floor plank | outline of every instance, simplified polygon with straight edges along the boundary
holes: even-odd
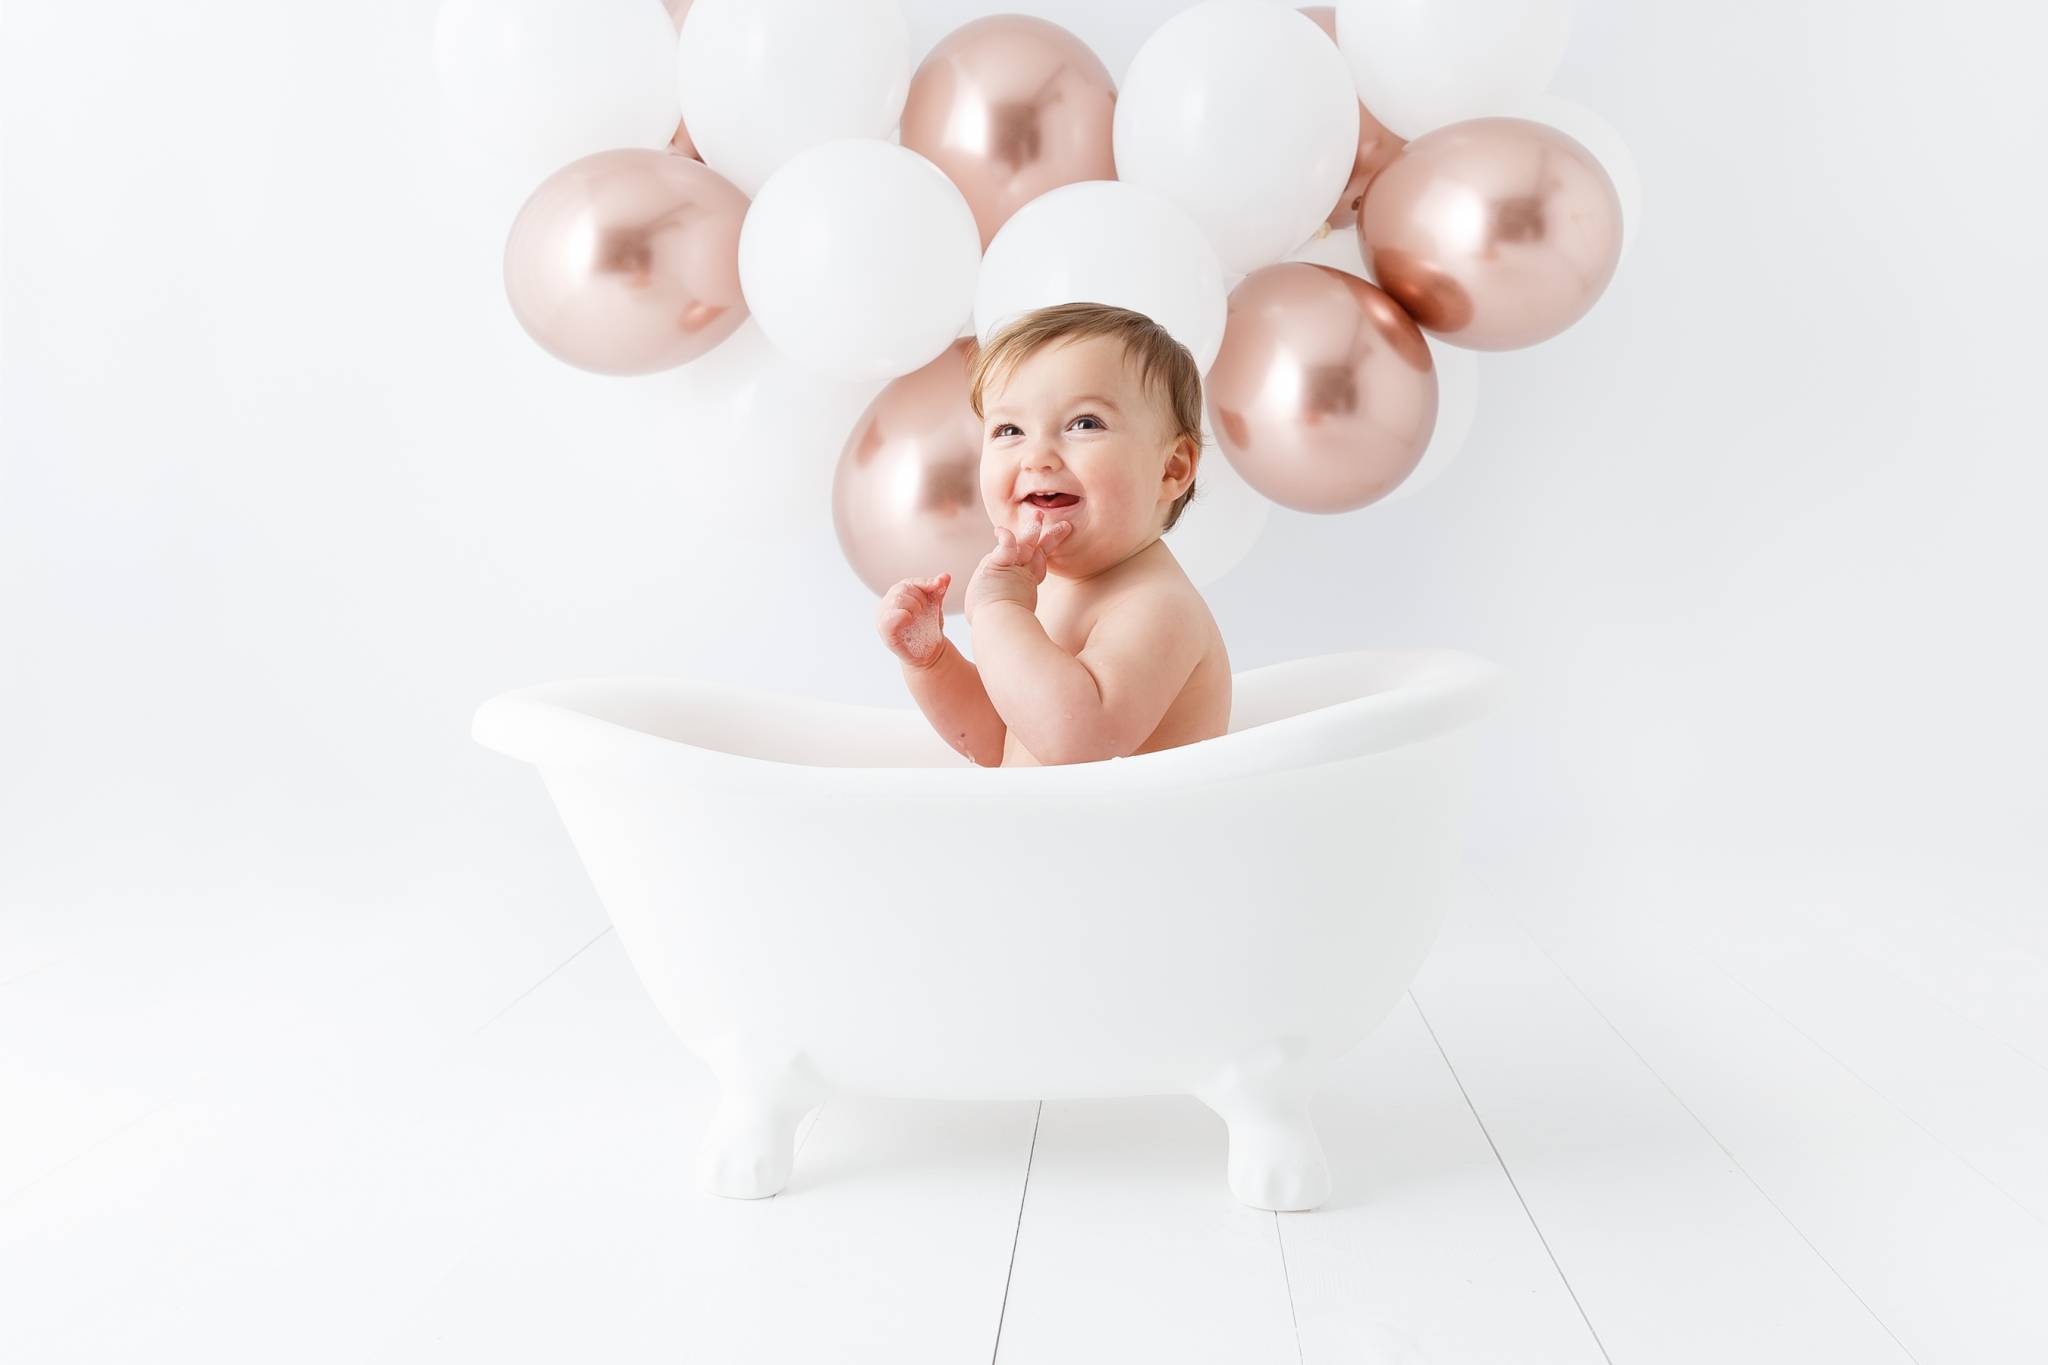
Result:
[[[1702,940],[1720,967],[1764,1004],[2039,1221],[2048,1222],[2048,1072],[1999,1037],[1957,1013],[1920,984],[1834,938],[1822,927],[1789,923],[1783,917],[1775,926],[1738,937],[1716,933]]]
[[[74,962],[54,962],[0,989],[0,1207],[95,1146],[135,1124],[162,1102],[166,1094],[127,1067],[119,1036],[111,1036],[91,1011],[73,1011],[67,1004],[88,977]]]
[[[1273,1212],[1243,1206],[1229,1192],[1226,1167],[1227,1133],[1221,1119],[1189,1095],[1048,1102],[1043,1105],[1004,1316],[997,1365],[1118,1365],[1137,1360],[1183,1361],[1188,1365],[1295,1365],[1299,1357]]]
[[[0,988],[59,959],[64,953],[64,917],[57,908],[43,901],[18,895],[0,886]]]
[[[1277,1215],[1307,1365],[1345,1365],[1364,1360],[1523,1365],[1601,1365],[1602,1351],[1414,1004],[1405,997],[1390,1017],[1337,1067],[1330,1086],[1313,1103],[1318,1128],[1332,1162],[1333,1192],[1330,1202],[1310,1213]]]
[[[2048,1359],[2048,1323],[2034,1306],[2048,1280],[2048,1228],[1711,962],[1672,945],[1572,940],[1551,951],[1556,963],[1715,1136],[1723,1147],[1922,1364]]]
[[[1616,1362],[1723,1365],[1727,1362],[1868,1365],[1911,1359],[1793,1226],[1531,940],[1511,925],[1466,919],[1450,923],[1411,992],[1610,1359]]]
[[[9,931],[61,954],[0,986],[0,1202],[162,1107],[187,1101],[235,1103],[279,1086],[332,1086],[342,1072],[371,1079],[424,1048],[451,1047],[590,937],[589,921],[577,914],[476,906],[424,912],[405,906],[276,905],[259,896],[187,897],[82,908],[60,926],[31,918]]]

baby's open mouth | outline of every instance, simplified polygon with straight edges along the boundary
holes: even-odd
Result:
[[[1065,508],[1074,506],[1081,500],[1079,496],[1071,493],[1035,493],[1027,495],[1023,500],[1026,504],[1045,509]]]

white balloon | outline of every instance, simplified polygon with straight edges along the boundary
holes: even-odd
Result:
[[[1622,135],[1590,108],[1545,91],[1516,111],[1517,115],[1558,129],[1582,144],[1599,161],[1615,185],[1623,207],[1621,231],[1621,256],[1625,259],[1642,210],[1642,185],[1635,159]]]
[[[670,142],[681,114],[673,75],[678,36],[661,0],[445,0],[436,17],[434,49],[443,95],[443,135],[460,159],[483,163],[530,187],[559,167],[589,154],[618,147],[662,148]]]
[[[1426,336],[1438,378],[1438,412],[1431,438],[1419,463],[1406,479],[1370,506],[1382,505],[1418,492],[1439,477],[1461,452],[1471,431],[1477,411],[1479,353]]]
[[[681,27],[674,78],[679,86],[682,118],[705,163],[751,196],[793,155],[818,143],[841,138],[887,138],[897,126],[907,95],[912,66],[909,29],[896,0],[694,0]]]
[[[976,334],[984,344],[1003,323],[1036,308],[1068,302],[1093,301],[1131,309],[1151,317],[1190,351],[1199,369],[1205,374],[1219,352],[1227,314],[1223,271],[1205,232],[1187,213],[1158,192],[1120,181],[1077,181],[1049,191],[1026,203],[1003,224],[984,252],[974,307]]]
[[[842,383],[819,375],[780,353],[751,318],[711,352],[685,365],[649,376],[624,378],[605,401],[610,412],[623,394],[633,394],[644,410],[643,433],[671,453],[660,495],[689,571],[714,578],[744,565],[750,593],[701,593],[690,611],[692,628],[739,641],[759,637],[764,606],[790,621],[816,609],[821,584],[837,584],[848,575],[832,522],[830,490],[836,462],[850,430],[881,387],[879,382]]]
[[[1168,18],[1140,47],[1119,88],[1112,125],[1117,179],[1157,190],[1182,206],[1207,231],[1226,272],[1248,272],[1286,257],[1321,225],[1350,177],[1358,145],[1358,95],[1346,60],[1319,25],[1297,10],[1259,0],[1205,0]]]
[[[1186,506],[1176,526],[1162,538],[1192,583],[1203,588],[1224,576],[1244,560],[1265,530],[1273,504],[1251,487],[1229,463],[1216,442],[1205,413],[1203,424],[1204,449],[1197,466],[1195,495]]]
[[[930,160],[897,144],[872,138],[846,138],[815,144],[790,158],[766,180],[749,207],[738,241],[740,286],[752,316],[779,351],[808,367],[844,380],[894,377],[918,369],[952,344],[973,308],[981,259],[980,236],[972,210],[955,184]]]
[[[1576,0],[1338,0],[1334,8],[1338,46],[1354,74],[1357,95],[1386,127],[1408,141],[1447,124],[1481,116],[1508,115],[1545,89],[1563,60]]]
[[[845,437],[882,386],[877,380],[844,381],[820,375],[780,352],[751,319],[701,360],[669,372],[681,377],[671,387],[681,398],[675,410],[688,414],[687,440],[714,453],[727,465],[714,488],[749,501],[751,520],[790,519],[790,508],[802,502],[822,524],[828,555],[839,555],[831,524],[829,488]],[[746,558],[745,538],[725,544],[736,564]],[[715,360],[720,368],[693,377],[685,374]],[[758,541],[765,528],[757,523],[748,533]],[[703,462],[691,460],[685,468],[693,470]]]

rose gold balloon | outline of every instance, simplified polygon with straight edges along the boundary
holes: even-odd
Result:
[[[1359,140],[1352,173],[1326,223],[1331,230],[1349,227],[1355,223],[1362,198],[1372,179],[1398,156],[1406,142],[1376,119],[1361,101],[1359,107]],[[1336,42],[1335,12],[1333,6],[1310,6],[1299,11],[1315,22]]]
[[[702,158],[684,122],[680,120],[669,144],[669,151],[698,160]],[[665,0],[667,10],[679,34],[693,0]]]
[[[1373,276],[1426,331],[1471,350],[1522,348],[1557,335],[1582,317],[1602,295],[1616,268],[1621,246],[1621,202],[1607,172],[1584,146],[1553,127],[1519,118],[1488,117],[1447,125],[1411,140],[1398,158],[1373,179],[1356,225],[1363,256]]]
[[[1112,146],[1115,85],[1107,69],[1082,40],[1054,23],[1027,14],[999,14],[974,20],[951,33],[932,49],[912,77],[901,119],[901,144],[937,164],[962,192],[976,216],[984,249],[1014,210],[1048,190],[1073,182],[1116,178]]]
[[[1439,384],[1427,341],[1408,315],[1379,288],[1351,273],[1308,262],[1282,262],[1252,271],[1230,293],[1225,336],[1204,384],[1212,428],[1230,465],[1261,495],[1295,510],[1330,514],[1365,506],[1393,490],[1419,463],[1435,426]]]
[[[738,282],[738,236],[750,202],[741,191],[702,163],[653,149],[629,148],[600,152],[570,163],[546,179],[527,200],[514,221],[506,245],[504,273],[508,299],[522,327],[551,354],[583,369],[614,375],[644,374],[681,365],[710,350],[739,327],[749,314]]]
[[[862,581],[878,595],[903,578],[952,573],[944,606],[947,612],[962,611],[967,583],[990,547],[993,530],[979,492],[980,424],[968,402],[968,373],[979,345],[974,337],[962,337],[930,363],[885,385],[856,424],[839,458],[833,485],[834,523],[843,553]]]

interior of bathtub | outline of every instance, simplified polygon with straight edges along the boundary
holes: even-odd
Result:
[[[520,698],[556,706],[623,728],[705,749],[764,761],[824,767],[974,768],[972,761],[949,746],[913,706],[880,708],[789,693],[692,681],[683,677],[631,676],[581,679],[523,689]],[[1164,754],[1258,742],[1256,732],[1343,710],[1367,722],[1396,723],[1483,689],[1492,667],[1471,655],[1442,650],[1352,651],[1282,662],[1234,674],[1230,730],[1214,740],[1112,762],[1140,764]]]

